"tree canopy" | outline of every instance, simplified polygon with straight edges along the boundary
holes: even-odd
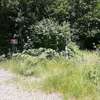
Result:
[[[7,52],[9,51],[10,46],[9,39],[13,37],[14,34],[17,34],[19,43],[18,46],[19,51],[24,49],[24,45],[29,42],[29,39],[38,41],[40,40],[36,40],[36,37],[32,37],[34,33],[31,28],[31,26],[33,26],[45,19],[51,19],[55,20],[58,24],[58,26],[65,22],[70,24],[69,27],[70,29],[71,39],[79,44],[81,44],[82,48],[89,48],[87,49],[93,48],[93,43],[98,44],[99,44],[100,40],[100,12],[99,14],[100,8],[100,4],[99,0],[0,0],[0,51]],[[48,28],[48,26],[50,24],[46,24]],[[35,46],[30,46],[33,47]]]

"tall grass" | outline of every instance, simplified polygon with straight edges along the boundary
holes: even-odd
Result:
[[[47,59],[33,58],[32,56],[26,55],[22,55],[18,57],[13,58],[9,60],[3,62],[2,61],[0,65],[4,66],[9,69],[10,69],[18,74],[25,76],[34,76],[39,78],[43,81],[39,81],[38,87],[39,87],[43,90],[47,91],[48,92],[58,92],[64,95],[65,99],[66,100],[71,100],[71,98],[74,98],[76,100],[99,100],[100,98],[100,59],[99,55],[95,52],[83,51],[73,58],[69,59],[65,59],[64,57],[55,58],[51,60]],[[35,88],[32,86],[32,84],[27,84],[27,82],[26,81],[27,87]]]

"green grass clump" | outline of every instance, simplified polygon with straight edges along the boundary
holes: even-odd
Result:
[[[11,70],[16,73],[21,75],[28,76],[34,75],[35,71],[34,71],[38,64],[41,60],[37,58],[31,57],[33,56],[26,55],[22,55],[20,56],[14,57],[5,61],[1,62],[1,64],[0,65]]]
[[[63,69],[59,69],[61,70],[60,73],[58,72],[53,73],[53,71],[50,77],[49,75],[44,82],[43,88],[47,90],[49,90],[49,92],[56,91],[58,91],[68,97],[69,96],[73,96],[77,98],[85,97],[86,96],[90,96],[90,95],[94,97],[92,98],[96,97],[97,90],[96,89],[97,86],[95,85],[93,81],[97,80],[95,78],[99,76],[96,76],[92,81],[91,79],[88,75],[90,71],[89,69],[87,70],[88,69],[83,67],[89,67],[87,66],[82,67],[69,65],[70,66],[65,66],[67,67]]]

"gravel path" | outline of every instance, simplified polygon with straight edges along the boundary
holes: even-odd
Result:
[[[50,94],[46,94],[40,91],[32,92],[25,91],[18,87],[13,83],[7,82],[9,81],[13,81],[11,80],[15,79],[15,75],[14,75],[11,73],[3,69],[0,69],[0,100],[62,100],[62,97],[55,93]]]

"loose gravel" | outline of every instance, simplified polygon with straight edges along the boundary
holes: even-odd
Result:
[[[17,85],[16,87],[16,84],[8,82],[9,81],[13,81],[11,80],[15,79],[15,75],[10,72],[3,69],[0,69],[0,100],[63,100],[61,96],[58,94],[57,93],[47,94],[41,91],[37,91],[31,92],[26,91],[21,88],[20,89]]]

